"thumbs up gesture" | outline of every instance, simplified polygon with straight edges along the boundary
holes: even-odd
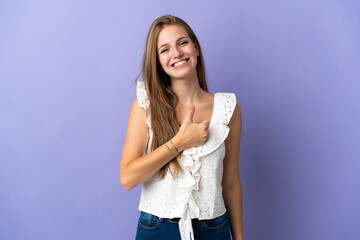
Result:
[[[179,130],[178,134],[177,134],[183,144],[184,149],[189,148],[196,146],[199,146],[204,145],[207,140],[209,133],[209,128],[210,122],[206,120],[198,123],[193,122],[193,118],[195,111],[195,107],[192,105],[190,105],[188,114],[185,119]]]

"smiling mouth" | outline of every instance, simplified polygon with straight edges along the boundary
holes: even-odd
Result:
[[[182,60],[175,63],[171,65],[172,67],[176,67],[181,65],[185,63],[190,59],[188,58],[183,60]]]

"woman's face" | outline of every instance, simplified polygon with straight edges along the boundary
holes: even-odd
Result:
[[[157,43],[157,50],[160,64],[165,72],[169,75],[171,79],[183,79],[191,77],[196,75],[197,56],[199,55],[198,49],[195,45],[191,40],[186,30],[182,27],[178,25],[165,25],[163,29],[159,32]]]

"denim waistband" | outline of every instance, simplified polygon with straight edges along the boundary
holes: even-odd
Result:
[[[161,218],[167,220],[170,222],[174,223],[178,223],[180,220],[180,218],[171,218],[173,219],[165,218]],[[197,219],[199,218],[194,218],[196,219],[192,219],[192,222],[201,222],[202,220]]]
[[[181,218],[165,218],[159,217],[155,215],[141,211],[140,211],[142,216],[146,215],[148,218],[153,217],[153,218],[157,218],[161,221],[165,221],[164,220],[174,223],[178,223],[179,222]],[[192,222],[201,222],[205,220],[199,220],[198,218],[194,218],[193,220],[192,218]]]

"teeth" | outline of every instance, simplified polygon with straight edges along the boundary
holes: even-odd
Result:
[[[178,66],[185,63],[187,61],[185,60],[178,62],[174,64],[174,67]]]

